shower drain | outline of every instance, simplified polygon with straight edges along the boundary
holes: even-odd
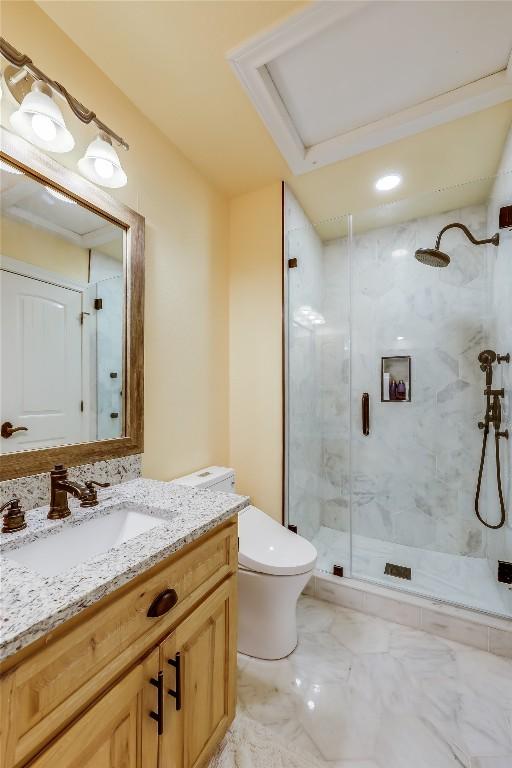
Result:
[[[384,573],[391,576],[407,580],[411,580],[412,572],[411,568],[406,566],[396,564],[387,562],[385,566]]]

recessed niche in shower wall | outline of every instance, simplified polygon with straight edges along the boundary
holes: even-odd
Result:
[[[381,402],[411,402],[411,360],[410,356],[392,356],[381,358]]]

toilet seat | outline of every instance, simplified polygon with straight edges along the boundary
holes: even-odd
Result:
[[[264,574],[279,576],[289,576],[307,573],[313,570],[317,556],[317,552],[315,548],[309,541],[285,528],[256,507],[248,506],[239,515],[239,549],[238,562],[242,569]]]

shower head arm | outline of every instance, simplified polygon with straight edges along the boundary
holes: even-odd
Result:
[[[441,239],[444,233],[451,228],[460,228],[471,242],[476,245],[485,244],[492,244],[498,247],[499,243],[499,232],[489,238],[479,240],[474,237],[470,231],[464,224],[455,222],[447,225],[439,232],[436,242],[435,249],[439,250]]]

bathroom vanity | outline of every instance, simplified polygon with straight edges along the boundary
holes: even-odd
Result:
[[[5,481],[0,502],[5,511],[0,543],[2,578],[0,638],[0,766],[11,768],[204,768],[235,712],[237,514],[249,501],[241,496],[185,488],[168,483],[138,479],[97,491],[109,463],[143,453],[144,403],[144,217],[9,131],[2,131],[0,152],[7,189],[2,221],[13,234],[0,257],[2,280],[2,369],[8,372],[1,399],[0,481]],[[35,504],[27,489],[33,476],[40,491]],[[115,472],[102,480],[118,481]]]
[[[1,765],[6,768],[29,765],[39,768],[106,768],[123,766],[203,768],[225,732],[235,713],[236,628],[237,512],[249,503],[245,497],[191,490],[168,483],[139,479],[102,491],[100,505],[86,510],[71,502],[72,515],[63,521],[47,520],[48,507],[29,512],[26,530],[1,536],[2,572],[2,634],[0,646]],[[103,536],[106,549],[89,558],[92,541],[100,550]],[[59,540],[63,541],[62,556],[66,571],[59,570]],[[104,528],[108,520],[115,536],[125,540],[112,546],[112,531]],[[96,522],[101,526],[101,535],[91,535]],[[69,550],[77,562],[70,567]],[[82,530],[84,547],[77,545]],[[143,516],[146,530],[139,531]]]

